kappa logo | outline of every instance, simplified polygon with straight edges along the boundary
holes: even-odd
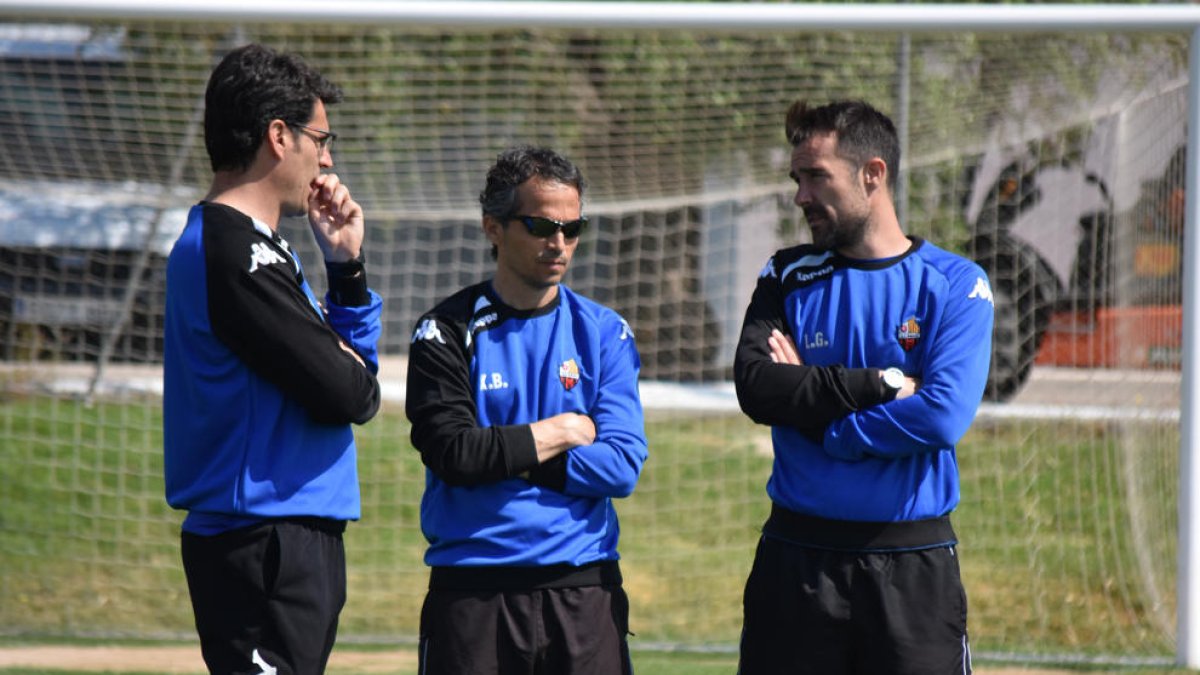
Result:
[[[472,331],[478,331],[486,327],[495,322],[498,318],[498,313],[492,312],[478,319],[477,319],[472,326]]]
[[[774,264],[774,258],[772,257],[767,262],[763,269],[760,271],[759,278],[776,278],[776,274]]]
[[[821,277],[830,275],[833,271],[833,265],[827,265],[811,271],[798,270],[796,274],[796,281],[800,283],[808,282]]]
[[[901,324],[897,332],[897,338],[900,345],[906,352],[912,350],[920,340],[921,336],[921,329],[916,316],[910,317]]]
[[[285,263],[288,261],[271,247],[267,244],[263,242],[257,242],[251,245],[251,257],[249,273],[253,273],[261,266],[279,263]]]
[[[479,318],[473,323],[471,328],[465,335],[465,347],[470,348],[472,344],[474,334],[486,328],[498,320],[498,313],[492,312]]]
[[[989,285],[983,277],[977,277],[975,285],[968,297],[970,299],[984,299],[994,306],[994,297]]]
[[[411,342],[415,343],[421,340],[435,340],[442,345],[446,343],[435,320],[431,319],[426,319],[415,329]]]
[[[573,358],[562,363],[559,368],[558,373],[559,380],[567,391],[571,390],[578,384],[580,377],[580,373],[578,365]]]
[[[804,255],[787,266],[780,274],[780,278],[785,282],[792,277],[793,270],[795,272],[795,283],[805,284],[832,274],[834,270],[834,266],[830,261],[832,257],[832,252],[824,252],[819,254],[810,254]]]
[[[266,662],[264,658],[259,653],[257,649],[254,649],[252,653],[252,662],[261,669],[259,673],[254,675],[276,675],[277,669]]]
[[[619,338],[619,340],[623,341],[635,338],[635,335],[628,323],[623,319],[621,319],[621,332]]]

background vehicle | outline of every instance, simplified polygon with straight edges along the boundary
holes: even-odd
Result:
[[[160,209],[157,204],[168,198],[175,204],[188,204],[193,195],[165,196],[161,187],[130,183],[116,185],[99,183],[38,181],[25,183],[0,182],[0,358],[12,360],[93,360],[99,355],[102,342],[118,323],[123,324],[113,345],[112,358],[128,361],[156,361],[161,359],[166,257],[186,218],[186,208]],[[125,294],[133,288],[128,318],[124,316]],[[134,276],[140,263],[142,270],[135,284]],[[145,247],[145,261],[138,263]]]
[[[185,220],[181,210],[164,210],[196,199],[192,191],[168,191],[161,185],[155,161],[126,162],[125,148],[161,142],[152,134],[139,133],[132,98],[116,94],[112,83],[132,78],[127,30],[121,26],[95,27],[76,24],[0,23],[0,133],[6,140],[4,163],[6,179],[0,181],[0,358],[8,360],[93,360],[100,356],[102,344],[112,335],[110,358],[147,362],[161,358],[165,256]]]
[[[1072,130],[1007,151],[997,150],[985,154],[975,172],[975,187],[966,206],[971,229],[970,255],[985,268],[991,278],[996,307],[991,371],[985,396],[992,400],[1009,400],[1026,382],[1034,365],[1100,368],[1147,368],[1178,367],[1180,359],[1184,152],[1183,132],[1163,133],[1175,97],[1160,97],[1139,114],[1101,120],[1085,130]]]

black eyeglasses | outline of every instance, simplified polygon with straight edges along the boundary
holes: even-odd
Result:
[[[319,129],[301,124],[293,123],[288,123],[288,126],[317,134],[317,136],[310,136],[318,146],[319,151],[323,152],[331,149],[332,144],[338,137],[336,133],[328,130]]]
[[[515,215],[510,218],[523,223],[531,235],[541,238],[550,237],[561,230],[565,238],[570,239],[578,238],[588,223],[586,216],[566,223],[545,217],[522,215]]]

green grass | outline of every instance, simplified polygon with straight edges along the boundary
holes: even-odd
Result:
[[[737,662],[736,655],[729,654],[635,651],[632,655],[634,671],[638,675],[731,675],[736,672]],[[1180,675],[1191,672],[1184,669],[1077,665],[1055,669],[1054,673],[1064,675],[1075,673],[1087,673],[1093,675]],[[96,671],[19,668],[0,668],[0,675],[96,675]],[[395,670],[372,663],[371,672],[377,675],[406,675],[413,671],[411,664],[415,662],[415,653],[408,653],[403,665],[397,663]],[[999,664],[988,665],[976,663],[975,672],[979,675],[1011,674],[1022,671],[1022,667]],[[147,671],[131,670],[103,671],[109,675],[143,675]],[[355,675],[352,671],[336,667],[330,667],[329,675]],[[394,651],[395,647],[388,647],[388,651]],[[1040,669],[1036,673],[1048,673]],[[5,645],[0,641],[0,649]]]
[[[730,675],[736,671],[737,666],[736,657],[687,654],[648,654],[634,656],[634,670],[637,675]],[[0,673],[7,675],[96,675],[96,671],[50,670],[19,668],[0,668]],[[411,667],[389,671],[371,670],[378,675],[406,675],[412,672]],[[108,675],[145,675],[145,671],[103,671]],[[331,670],[329,675],[339,675],[336,671]]]
[[[960,452],[965,496],[954,521],[962,542],[962,560],[974,624],[987,631],[980,643],[1015,643],[1029,636],[1040,636],[1046,650],[1088,653],[1170,653],[1173,648],[1174,587],[1175,473],[1178,436],[1174,429],[1097,423],[1017,424],[978,423]]]
[[[1119,655],[1169,657],[1173,649],[1175,428],[1166,426],[1032,422],[978,423],[959,447],[964,499],[955,517],[975,652],[1057,655]],[[163,503],[160,418],[157,401],[85,406],[69,400],[40,397],[0,401],[0,627],[27,635],[177,638],[192,634],[190,606],[178,558],[178,527],[182,517]],[[622,563],[638,642],[734,645],[741,623],[741,592],[768,504],[764,488],[771,464],[767,432],[737,415],[691,417],[656,415],[647,423],[652,453],[633,497],[620,501]],[[408,426],[399,410],[387,410],[358,432],[365,518],[347,531],[351,595],[342,619],[341,635],[384,642],[414,635],[427,577],[417,518],[424,471],[408,440]],[[706,657],[671,655],[666,662],[687,662],[678,672],[700,672]]]

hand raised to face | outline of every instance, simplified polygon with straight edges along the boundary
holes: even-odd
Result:
[[[365,230],[364,214],[361,207],[351,196],[349,191],[336,174],[321,174],[312,182],[308,200],[308,214],[309,222],[326,261],[331,262],[345,262],[356,258],[360,252]]]

